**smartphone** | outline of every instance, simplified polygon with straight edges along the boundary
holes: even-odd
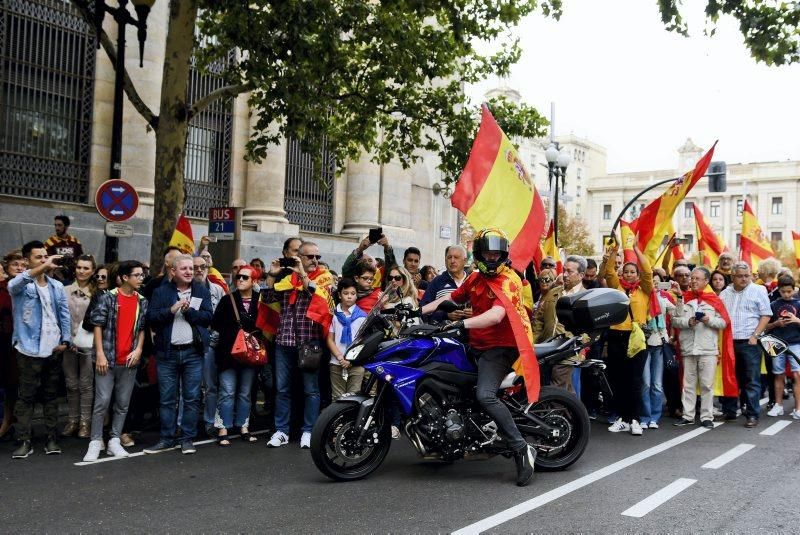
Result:
[[[701,321],[702,319],[705,315],[706,314],[700,311],[696,311],[698,312],[695,312],[695,318],[697,321]]]
[[[373,244],[380,240],[383,235],[382,227],[376,227],[369,230],[368,238],[370,243]]]
[[[669,282],[661,282],[657,283],[657,289],[660,290],[670,290],[671,288],[671,283]]]
[[[296,264],[296,260],[292,258],[289,258],[283,257],[279,259],[279,266],[282,267],[287,268],[294,267]]]
[[[790,313],[789,312],[788,310],[783,310],[780,312],[780,316],[783,317],[788,317]]]

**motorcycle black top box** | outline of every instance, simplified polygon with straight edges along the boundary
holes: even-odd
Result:
[[[566,329],[574,334],[590,333],[606,329],[624,321],[629,312],[629,299],[624,293],[618,290],[607,288],[598,288],[578,293],[574,295],[560,298],[556,305],[557,317]]]

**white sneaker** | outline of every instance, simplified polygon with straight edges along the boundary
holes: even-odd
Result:
[[[768,416],[772,417],[783,416],[784,414],[784,409],[782,405],[783,404],[775,404],[767,413]]]
[[[109,439],[108,446],[106,452],[108,456],[123,457],[128,457],[129,454],[124,448],[121,444],[120,438],[114,438]]]
[[[643,428],[639,423],[637,420],[633,419],[630,425],[630,434],[639,436],[643,434]]]
[[[791,413],[791,417],[795,420],[800,420],[800,411],[796,410],[798,409],[793,409]]]
[[[301,449],[310,449],[310,447],[311,433],[307,432],[304,432],[301,437],[300,446]]]
[[[272,436],[268,442],[266,447],[275,448],[288,444],[288,436],[284,433],[280,431],[276,431]]]
[[[651,422],[650,422],[648,427],[651,429],[657,429],[659,428],[659,424],[657,422],[653,421]]]
[[[82,460],[85,462],[93,462],[98,460],[99,455],[103,448],[103,444],[102,440],[92,440],[89,444],[87,452]]]
[[[619,417],[612,425],[608,427],[608,431],[616,433],[617,432],[630,431],[631,427],[628,423],[624,422]]]

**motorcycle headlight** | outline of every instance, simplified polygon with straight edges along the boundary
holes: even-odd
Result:
[[[364,344],[359,344],[348,349],[345,354],[345,360],[352,361],[356,359],[364,348]]]

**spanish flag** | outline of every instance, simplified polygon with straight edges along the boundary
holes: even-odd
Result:
[[[483,104],[481,123],[466,165],[458,181],[451,199],[452,205],[464,214],[468,222],[476,229],[493,227],[503,230],[511,243],[509,256],[513,266],[521,271],[533,260],[542,236],[546,219],[544,205],[515,147],[501,129],[487,107]]]
[[[635,235],[631,227],[631,224],[623,220],[620,220],[620,228],[621,244],[623,252],[623,263],[633,263],[638,265],[638,258],[634,250]]]
[[[315,283],[315,291],[311,298],[306,317],[321,326],[324,334],[328,332],[333,315],[333,299],[329,290],[333,285],[333,276],[329,271],[323,268],[319,268],[307,276]],[[281,306],[279,301],[268,302],[260,300],[258,304],[259,312],[256,325],[267,337],[272,338],[277,332],[280,321]],[[274,288],[275,292],[289,292],[289,304],[294,304],[300,291],[304,291],[303,281],[296,272],[275,283]]]
[[[188,219],[182,213],[178,218],[175,229],[168,245],[177,247],[185,254],[193,254],[195,250],[192,228]]]
[[[229,293],[229,288],[222,275],[214,266],[208,268],[208,273],[207,277],[210,282],[219,286],[222,288],[225,294]]]
[[[695,203],[693,206],[696,226],[696,231],[698,247],[698,251],[702,256],[702,264],[713,269],[719,264],[719,256],[724,252],[729,251],[723,239],[715,233],[705,218],[698,206]]]
[[[674,234],[673,216],[676,210],[687,194],[705,174],[713,156],[716,143],[711,148],[697,163],[695,168],[676,180],[662,195],[647,205],[632,226],[633,231],[639,235],[639,247],[651,262],[655,262],[664,237]]]
[[[753,272],[757,271],[759,263],[763,260],[775,256],[771,245],[764,235],[753,210],[749,203],[746,199],[743,206],[742,221],[742,230],[740,240],[740,249],[742,260],[746,262],[750,265]]]
[[[793,242],[797,266],[800,268],[800,233],[792,231]]]
[[[563,273],[563,265],[560,253],[555,241],[554,232],[554,221],[551,220],[545,241],[544,242],[542,248],[542,259],[548,256],[553,258],[556,262],[556,270],[557,274]]]

